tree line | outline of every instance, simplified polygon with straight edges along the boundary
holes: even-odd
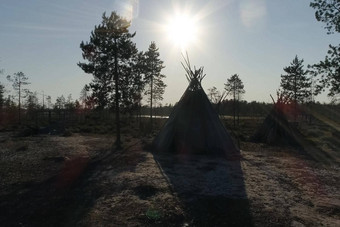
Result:
[[[81,108],[99,110],[107,109],[113,111],[116,115],[115,119],[117,131],[116,144],[119,148],[121,143],[120,134],[120,113],[129,114],[140,112],[142,99],[145,96],[150,107],[150,112],[151,126],[152,128],[153,108],[158,102],[162,100],[166,85],[162,80],[166,77],[161,72],[164,67],[163,62],[160,58],[159,50],[155,42],[151,42],[147,51],[139,51],[132,39],[137,34],[129,32],[130,22],[113,11],[109,16],[103,14],[101,24],[95,27],[90,36],[90,40],[86,42],[82,41],[80,44],[84,61],[77,64],[84,72],[94,75],[92,81],[83,88],[80,95],[81,104],[77,99],[74,103],[71,96],[66,99],[62,96],[58,97],[54,106],[55,109],[68,109]],[[29,84],[28,78],[24,73],[19,72],[11,76],[7,76],[7,80],[11,81],[18,101],[18,114],[19,124],[21,121],[22,99],[27,98],[25,108],[36,106],[34,107],[38,108],[36,94],[31,92],[25,86]],[[15,103],[11,97],[4,98],[5,87],[1,84],[0,89],[0,109],[4,106],[8,109],[15,107]]]
[[[91,92],[88,101],[92,102],[93,107],[97,109],[111,109],[115,112],[116,132],[116,143],[117,148],[121,148],[120,127],[120,113],[122,109],[130,113],[141,108],[142,93],[148,96],[148,101],[150,105],[150,122],[152,131],[153,106],[157,101],[161,100],[166,86],[163,81],[164,75],[160,72],[164,67],[163,62],[160,58],[160,54],[155,42],[151,42],[150,46],[146,52],[138,51],[136,45],[132,40],[136,33],[129,33],[130,22],[119,16],[116,12],[112,12],[109,17],[104,13],[102,17],[102,23],[94,28],[88,42],[81,42],[80,47],[83,53],[83,57],[86,62],[79,62],[78,66],[86,73],[92,74],[94,78],[90,84],[85,86],[85,90]]]
[[[17,99],[17,104],[12,96],[5,97],[5,87],[0,82],[0,111],[17,109],[19,122],[21,117],[22,102],[24,101],[24,109],[52,108],[57,109],[77,109],[110,110],[116,115],[115,119],[117,131],[117,146],[120,147],[120,114],[141,114],[147,110],[152,123],[155,107],[159,108],[166,85],[162,82],[165,77],[161,72],[165,66],[160,58],[159,50],[155,42],[151,42],[147,51],[139,51],[132,39],[137,35],[129,31],[130,22],[119,16],[115,11],[108,16],[103,14],[101,24],[97,25],[91,33],[89,41],[82,41],[80,45],[84,62],[78,62],[78,66],[85,72],[93,75],[92,81],[83,87],[78,100],[73,101],[71,94],[66,99],[63,95],[57,98],[55,104],[51,104],[51,96],[30,91],[26,88],[29,83],[28,78],[24,73],[18,72],[6,78],[12,83]],[[340,45],[336,46],[330,45],[325,59],[320,62],[304,66],[304,60],[296,56],[288,66],[283,68],[284,72],[281,76],[279,92],[290,98],[292,103],[305,103],[314,102],[315,96],[326,90],[333,103],[339,102],[340,87]],[[209,88],[207,94],[212,103],[216,104],[217,109],[227,112],[225,106],[231,107],[234,123],[238,122],[240,112],[242,116],[242,97],[245,92],[243,82],[238,74],[234,74],[227,78],[223,93],[218,91],[216,87]],[[316,10],[315,15],[317,20],[326,23],[327,34],[339,33],[340,5],[339,1],[315,0],[309,4]],[[147,98],[149,107],[142,107],[142,98]],[[43,104],[39,106],[38,96],[43,95]],[[170,110],[172,106],[166,106],[166,113]],[[225,99],[230,96],[230,100]]]
[[[278,96],[284,96],[294,107],[296,113],[297,104],[314,103],[315,97],[325,91],[328,90],[327,96],[331,98],[331,103],[335,104],[339,102],[340,96],[340,44],[337,46],[329,45],[329,49],[325,58],[325,59],[313,64],[304,65],[304,60],[299,58],[297,54],[290,64],[290,65],[283,68],[284,74],[281,74],[281,79],[278,91]],[[231,96],[233,104],[232,107],[233,110],[234,128],[236,123],[236,115],[239,123],[240,108],[239,105],[243,95],[245,92],[243,83],[238,74],[235,74],[229,77],[222,93],[214,87],[208,89],[208,96],[211,102],[216,104],[218,110],[223,101],[226,97]],[[326,23],[325,29],[327,30],[327,34],[340,33],[340,2],[331,0],[315,0],[310,3],[310,7],[316,9],[315,18],[319,21]]]

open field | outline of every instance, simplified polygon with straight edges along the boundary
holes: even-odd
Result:
[[[338,163],[323,164],[293,149],[280,148],[246,142],[241,142],[241,160],[227,160],[197,156],[193,157],[186,157],[167,155],[155,155],[144,149],[151,139],[132,137],[124,135],[124,151],[112,151],[113,137],[106,135],[74,134],[68,137],[54,136],[12,137],[7,133],[1,133],[0,140],[1,147],[0,154],[0,222],[2,226],[146,226],[160,225],[165,226],[233,225],[258,226],[339,226],[340,214],[340,168]]]

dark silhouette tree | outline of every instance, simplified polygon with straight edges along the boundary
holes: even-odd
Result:
[[[208,89],[208,95],[207,95],[211,103],[216,104],[220,101],[221,97],[221,95],[220,90],[219,92],[215,86],[212,86],[214,87]]]
[[[333,98],[334,103],[340,94],[340,46],[334,46],[330,45],[330,50],[329,48],[328,54],[325,58],[325,60],[315,64],[309,66],[311,74],[315,76],[321,76],[318,80],[318,84],[316,86],[315,90],[315,94],[319,94],[320,92],[325,90],[325,88],[329,89],[328,96]]]
[[[141,102],[143,97],[142,93],[145,87],[145,82],[144,80],[146,68],[145,55],[143,52],[139,52],[135,57],[134,65],[132,73],[134,74],[133,81],[133,85],[131,88],[131,97],[132,105],[131,112],[136,110],[138,115],[141,115]]]
[[[233,113],[234,127],[236,127],[236,111],[237,109],[238,123],[239,125],[239,109],[237,104],[238,104],[241,97],[245,92],[243,83],[238,74],[234,74],[228,79],[226,84],[223,85],[225,85],[225,89],[228,95],[229,93],[233,98]]]
[[[3,112],[5,104],[5,96],[4,98],[5,91],[5,87],[0,81],[0,125],[2,122],[4,117],[3,116]],[[3,74],[3,70],[1,68],[0,70],[0,74]]]
[[[32,109],[30,110],[37,109],[39,106],[39,101],[37,96],[37,92],[34,92],[28,91],[26,95],[25,105],[27,109]]]
[[[4,85],[0,83],[0,113],[3,108],[5,101],[4,95],[5,91],[5,89]]]
[[[19,73],[14,73],[13,76],[8,75],[7,78],[10,82],[12,82],[13,89],[17,92],[18,100],[18,114],[19,124],[21,124],[21,98],[23,98],[26,96],[22,94],[27,93],[28,89],[26,89],[23,87],[31,83],[28,82],[28,77],[22,72],[17,72]]]
[[[159,100],[163,99],[162,95],[164,94],[164,89],[165,91],[166,84],[164,84],[163,80],[165,77],[165,75],[161,74],[161,70],[164,68],[163,63],[163,61],[159,59],[160,54],[155,42],[151,42],[148,49],[145,53],[145,75],[144,80],[147,86],[148,86],[145,92],[145,94],[149,96],[148,101],[150,104],[150,120],[151,130],[152,132],[153,122],[153,104]]]
[[[65,109],[70,110],[74,110],[75,108],[75,102],[73,102],[73,99],[71,94],[69,94],[65,102]]]
[[[295,57],[289,66],[283,68],[286,74],[282,75],[281,76],[281,81],[280,85],[283,90],[282,91],[284,96],[292,98],[292,100],[296,103],[298,102],[303,103],[304,101],[310,97],[311,93],[310,86],[311,88],[311,80],[308,76],[308,71],[304,70],[303,59],[300,60],[297,55]]]
[[[310,71],[313,76],[318,77],[317,82],[315,93],[318,94],[326,88],[329,89],[328,96],[331,97],[333,102],[336,102],[339,97],[340,93],[340,45],[337,46],[329,45],[328,55],[326,55],[325,60],[307,67],[311,69]],[[326,23],[327,34],[332,34],[335,32],[340,33],[340,0],[315,0],[309,4],[315,9],[316,9],[315,16],[317,20]]]
[[[135,44],[131,40],[135,35],[135,33],[131,34],[128,29],[130,25],[130,22],[119,16],[116,12],[112,12],[110,16],[103,15],[101,24],[95,27],[91,34],[90,41],[85,43],[81,42],[80,47],[83,52],[83,57],[87,62],[77,64],[87,73],[91,73],[94,77],[93,81],[89,85],[92,91],[92,95],[99,108],[104,108],[109,106],[109,104],[114,104],[114,108],[116,116],[116,141],[115,143],[117,148],[121,148],[120,121],[120,105],[123,87],[120,84],[124,76],[127,76],[125,68],[129,66],[131,59],[137,52]]]
[[[51,96],[48,95],[46,98],[47,105],[47,109],[50,109],[52,106]]]
[[[326,23],[326,25],[325,29],[327,29],[329,35],[335,32],[340,32],[340,1],[338,0],[314,0],[314,1],[310,3],[310,6],[315,9],[316,9],[315,16],[317,20]]]
[[[4,85],[0,82],[0,124],[2,124],[4,120],[3,112],[5,104],[5,99],[4,97],[5,89]]]
[[[83,109],[86,109],[87,107],[87,103],[88,99],[90,96],[90,94],[89,89],[90,89],[88,85],[85,85],[82,89],[80,93],[80,95],[79,99]]]
[[[127,65],[125,65],[125,70],[123,70],[123,74],[121,78],[122,101],[122,106],[124,107],[125,113],[129,113],[131,115],[134,108],[134,103],[138,102],[137,97],[142,91],[144,87],[143,76],[143,59],[143,54],[142,52],[138,53],[136,49]]]
[[[74,103],[74,107],[76,110],[80,110],[82,107],[79,101],[76,99]]]
[[[60,110],[65,108],[66,99],[65,98],[62,94],[61,96],[56,98],[56,101],[54,107],[55,109],[59,109]]]

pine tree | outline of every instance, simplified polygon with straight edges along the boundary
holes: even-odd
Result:
[[[4,85],[0,82],[0,112],[2,111],[4,104],[5,100],[4,97],[5,89]],[[0,70],[0,74],[3,74],[3,70],[1,68]]]
[[[66,101],[64,96],[62,94],[61,96],[56,98],[56,102],[55,103],[54,108],[60,110],[65,108],[65,105]]]
[[[90,89],[88,85],[85,85],[82,89],[80,93],[80,97],[79,98],[81,105],[83,109],[87,109],[87,103],[88,99],[90,96],[90,94],[89,89]]]
[[[12,76],[8,75],[7,78],[10,82],[12,82],[13,89],[17,92],[18,98],[18,110],[19,124],[21,124],[21,98],[25,97],[24,95],[23,97],[23,92],[26,92],[26,94],[28,90],[22,87],[30,84],[28,81],[28,77],[22,72],[17,72],[19,73],[14,73],[14,75]]]
[[[50,109],[52,106],[51,96],[47,96],[46,99],[47,105],[47,109]]]
[[[69,94],[65,102],[65,109],[70,110],[74,110],[75,108],[75,103],[73,101],[72,94]]]
[[[142,70],[143,70],[140,66],[140,62],[144,58],[140,59],[143,54],[142,52],[138,53],[139,52],[134,52],[129,62],[125,65],[121,79],[121,83],[120,84],[122,92],[122,107],[124,108],[125,112],[125,113],[129,113],[131,116],[136,100],[136,96],[141,93],[144,87],[143,78],[143,74]]]
[[[241,98],[242,94],[246,93],[245,92],[243,83],[238,74],[234,74],[228,79],[226,84],[225,85],[224,83],[226,92],[233,97],[233,112],[234,128],[236,125],[236,112],[237,110],[238,122],[239,125],[239,101]]]
[[[4,84],[3,86],[0,82],[0,113],[2,110],[5,102],[4,95],[5,89]]]
[[[90,41],[85,43],[81,42],[80,47],[83,52],[83,57],[88,63],[77,63],[86,73],[91,73],[94,77],[93,81],[89,85],[92,90],[92,95],[99,108],[111,107],[113,103],[116,116],[116,143],[117,148],[121,148],[120,121],[120,108],[121,100],[126,84],[121,85],[122,81],[126,82],[130,72],[128,69],[131,64],[131,60],[137,52],[137,48],[131,39],[135,36],[135,33],[131,34],[128,29],[130,25],[130,22],[119,16],[116,12],[112,12],[108,18],[104,13],[102,17],[102,23],[96,27],[91,33]]]
[[[221,98],[221,95],[220,90],[219,92],[215,86],[212,86],[214,87],[208,89],[208,95],[207,95],[211,103],[215,104],[219,104],[217,103],[219,102]]]
[[[153,122],[153,106],[158,100],[162,100],[163,99],[162,95],[163,95],[165,90],[166,84],[164,84],[163,80],[165,77],[165,75],[161,74],[161,70],[164,68],[163,63],[163,61],[159,59],[160,54],[155,42],[151,42],[149,46],[148,51],[145,52],[145,75],[144,80],[148,87],[148,88],[145,92],[145,94],[149,96],[148,100],[150,104],[150,120],[151,130],[152,132]]]
[[[329,45],[330,49],[327,56],[326,56],[324,61],[319,61],[321,62],[309,66],[311,74],[315,76],[319,76],[318,81],[315,92],[317,94],[324,90],[325,88],[329,88],[328,96],[333,98],[333,102],[336,102],[340,95],[340,46],[335,46]]]
[[[26,96],[25,105],[28,111],[31,112],[39,108],[39,103],[37,95],[37,92],[27,92]]]
[[[283,93],[286,97],[290,97],[294,102],[294,103],[298,103],[298,102],[302,103],[311,96],[311,92],[310,88],[312,83],[310,78],[307,77],[308,72],[302,68],[304,68],[303,62],[305,61],[302,59],[300,60],[297,55],[290,64],[290,66],[284,67],[283,71],[284,70],[287,74],[281,75],[281,81],[280,85],[283,89]]]
[[[337,46],[329,45],[328,55],[325,58],[325,60],[311,66],[310,65],[312,75],[317,77],[316,94],[318,94],[326,88],[330,89],[329,90],[328,96],[332,98],[332,102],[337,102],[340,96],[340,45]],[[316,10],[315,14],[316,20],[326,23],[325,29],[327,29],[327,34],[340,33],[340,0],[315,0],[309,5]]]
[[[133,69],[133,75],[134,73],[133,82],[133,86],[131,87],[131,91],[132,111],[137,111],[137,114],[141,115],[141,102],[143,97],[142,93],[145,87],[145,81],[144,81],[146,65],[145,67],[145,55],[143,52],[139,52],[135,57],[135,63]]]
[[[315,9],[316,9],[315,16],[317,20],[326,23],[326,25],[325,29],[327,29],[328,30],[328,34],[331,34],[335,32],[333,31],[340,32],[340,1],[338,0],[314,0],[314,1],[310,3],[310,6]]]

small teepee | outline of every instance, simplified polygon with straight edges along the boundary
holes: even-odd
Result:
[[[153,142],[153,148],[155,152],[167,152],[179,154],[203,154],[220,155],[233,157],[238,156],[239,152],[235,146],[231,137],[223,125],[211,104],[201,85],[201,81],[205,76],[202,68],[192,70],[190,64],[188,57],[185,61],[186,65],[182,64],[186,72],[186,76],[189,82],[189,85],[180,100],[174,108],[167,121]]]
[[[300,147],[299,143],[297,142],[296,133],[294,129],[290,125],[284,112],[285,107],[288,105],[288,99],[278,93],[278,98],[276,103],[273,98],[274,105],[273,108],[266,118],[261,126],[260,126],[251,139],[254,142],[258,142],[265,143],[270,145],[287,146],[291,146]]]

